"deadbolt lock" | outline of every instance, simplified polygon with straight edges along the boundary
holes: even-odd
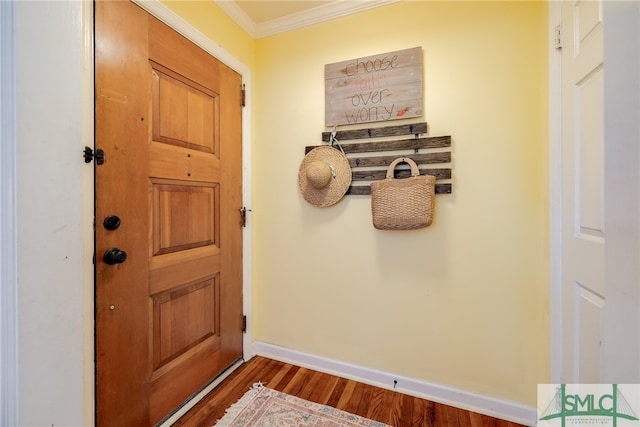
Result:
[[[116,230],[121,225],[121,221],[119,217],[116,215],[109,215],[104,219],[103,224],[106,230]]]

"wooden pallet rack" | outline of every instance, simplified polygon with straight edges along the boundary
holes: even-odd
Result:
[[[370,195],[370,184],[361,182],[385,179],[388,167],[394,159],[402,156],[410,158],[419,166],[421,175],[432,175],[436,177],[435,194],[444,194],[452,192],[452,184],[437,182],[443,180],[449,180],[452,176],[451,167],[437,168],[424,166],[451,163],[451,151],[432,151],[451,146],[451,136],[424,137],[427,131],[427,122],[420,123],[364,129],[338,131],[335,136],[346,155],[349,161],[352,171],[352,184],[346,194],[351,195]],[[395,178],[405,178],[410,176],[410,169],[395,168]],[[333,132],[322,132],[322,141],[328,143]],[[396,139],[391,139],[361,142],[352,142],[367,139],[374,139],[396,137]],[[305,154],[310,151],[318,146],[306,146]],[[365,155],[369,153],[375,153],[380,155]]]

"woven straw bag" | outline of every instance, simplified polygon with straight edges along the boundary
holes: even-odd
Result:
[[[434,206],[435,184],[435,177],[428,175],[421,176],[417,164],[411,159],[404,156],[393,161],[387,170],[386,179],[372,182],[371,187],[371,205],[373,224],[376,229],[387,230],[407,230],[427,227],[432,223]],[[411,167],[411,177],[402,179],[394,179],[394,168],[401,162],[408,163]]]

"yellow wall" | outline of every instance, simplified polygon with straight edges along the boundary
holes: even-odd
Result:
[[[543,2],[402,2],[303,29],[254,41],[212,2],[170,1],[164,3],[251,68],[253,76],[252,228],[253,339],[371,368],[535,406],[536,383],[549,382],[547,113],[547,4]],[[349,196],[335,206],[323,209],[307,205],[297,189],[297,173],[306,145],[318,144],[324,128],[324,64],[418,46],[424,47],[424,117],[432,136],[453,135],[453,195],[437,195],[435,222],[427,229],[408,232],[382,232],[372,228],[369,196]]]
[[[327,23],[258,40],[256,46],[253,172],[253,339],[363,366],[535,406],[536,383],[549,382],[547,135],[548,130],[547,61],[547,4],[543,2],[399,2]],[[371,226],[370,197],[350,196],[331,208],[317,208],[306,203],[297,189],[297,173],[306,145],[318,144],[324,128],[324,64],[418,46],[424,47],[424,112],[432,136],[453,135],[453,195],[437,195],[436,218],[431,228],[409,232],[381,232]]]

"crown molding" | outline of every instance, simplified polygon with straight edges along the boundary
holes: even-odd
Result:
[[[397,2],[402,0],[337,0],[331,3],[279,18],[257,24],[233,1],[225,0],[213,0],[218,6],[254,39],[261,38],[301,28],[315,24],[335,19]]]
[[[246,32],[253,38],[256,39],[256,23],[237,5],[235,1],[225,0],[213,0],[215,4],[219,7]]]

